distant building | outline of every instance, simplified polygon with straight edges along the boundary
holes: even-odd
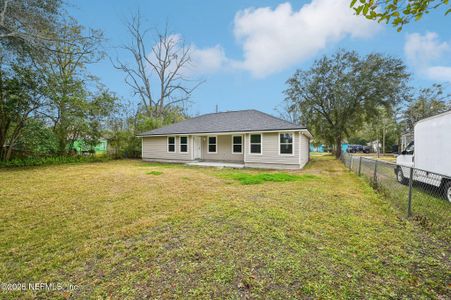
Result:
[[[326,152],[325,150],[325,146],[322,144],[321,144],[317,146],[316,146],[312,143],[310,143],[310,152],[317,152],[321,153]]]
[[[316,146],[312,143],[310,143],[310,152],[316,152],[321,153],[332,152],[332,150],[333,150],[331,146],[327,146],[323,144]],[[348,147],[348,143],[343,143],[341,144],[342,152],[346,152]]]
[[[343,152],[347,152],[347,150],[349,146],[349,144],[347,143],[342,143],[341,146],[341,151]]]
[[[107,152],[107,148],[108,144],[106,139],[100,139],[99,143],[93,149],[88,145],[81,139],[76,139],[78,140],[75,140],[71,148],[71,149],[76,151],[79,155],[93,152],[90,150],[94,150],[95,155],[96,154],[106,154]]]
[[[377,153],[379,148],[379,150],[382,150],[382,145],[380,141],[379,140],[375,140],[370,142],[369,143],[368,141],[367,146],[370,147],[370,152]]]

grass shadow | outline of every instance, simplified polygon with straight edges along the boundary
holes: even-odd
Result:
[[[147,175],[158,175],[156,176],[163,174],[163,172],[159,171],[149,171],[151,172],[146,172]]]

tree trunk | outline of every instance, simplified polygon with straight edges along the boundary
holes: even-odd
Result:
[[[17,139],[17,130],[12,133],[12,137],[8,140],[6,137],[6,130],[4,134],[2,132],[0,135],[0,160],[4,160],[7,161],[11,158],[12,148],[15,143]]]
[[[13,146],[14,145],[9,145],[7,148],[7,149],[5,157],[5,161],[9,161],[11,157]]]
[[[58,123],[55,124],[54,127],[53,131],[57,139],[58,147],[58,154],[62,156],[66,155],[67,154],[68,136],[67,128],[65,128],[63,124],[65,124],[65,119],[62,117],[60,117]]]
[[[6,139],[1,136],[0,134],[0,161],[5,159],[6,154],[5,141]]]
[[[7,161],[11,159],[11,157],[14,145],[16,144],[17,140],[19,137],[20,130],[19,128],[15,128],[17,129],[13,132],[13,136],[10,139],[8,145],[5,150],[5,158],[4,156],[5,161]],[[19,124],[18,126],[20,126]]]
[[[60,131],[58,135],[57,133],[58,145],[58,151],[59,155],[65,155],[67,150],[67,144],[65,135],[63,135]]]
[[[381,140],[377,139],[377,147],[376,145],[377,149],[377,158],[380,158],[380,141]]]
[[[341,145],[341,137],[337,137],[336,140],[336,148],[335,155],[337,159],[340,158],[342,150]]]
[[[7,120],[1,120],[0,118],[0,160],[4,160],[6,156],[7,148],[6,150],[7,135],[10,125],[9,126],[10,122],[5,121]]]

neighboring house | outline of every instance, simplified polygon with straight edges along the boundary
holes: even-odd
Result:
[[[80,139],[76,139],[78,140],[75,140],[71,148],[77,152],[77,154],[89,153],[91,149],[91,147],[87,145],[86,145],[84,141]],[[98,144],[95,146],[93,150],[94,150],[95,154],[106,154],[107,150],[107,146],[108,144],[106,139],[100,139]]]
[[[370,147],[370,152],[377,153],[379,149],[380,152],[381,151],[382,145],[379,140],[375,140],[370,142],[369,143],[368,141],[367,146]]]
[[[323,144],[321,144],[317,146],[316,146],[312,143],[310,143],[310,151],[313,152],[323,153],[325,152],[325,148]]]
[[[285,169],[300,169],[309,161],[309,142],[312,137],[309,131],[304,127],[291,123],[256,110],[243,110],[208,114],[203,115],[164,127],[143,133],[138,136],[142,138],[142,159],[148,161],[176,162],[213,161],[239,163],[247,167]]]
[[[342,143],[341,145],[341,149],[343,150],[340,150],[344,153],[345,151],[346,153],[349,146],[349,144],[347,143]]]

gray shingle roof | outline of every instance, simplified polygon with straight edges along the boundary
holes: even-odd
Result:
[[[225,112],[206,114],[153,130],[141,133],[137,136],[169,135],[174,134],[188,134],[211,133],[234,132],[268,131],[273,130],[282,130],[305,129],[304,126],[297,125],[256,110],[242,110],[240,111],[235,111]]]

